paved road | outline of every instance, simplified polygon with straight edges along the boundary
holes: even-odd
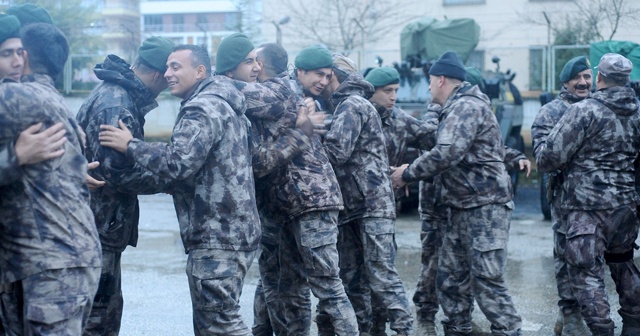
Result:
[[[126,249],[122,259],[123,285],[125,305],[121,335],[165,335],[170,336],[193,335],[190,300],[184,267],[186,259],[179,236],[178,227],[171,199],[168,195],[141,196],[141,217],[139,247]],[[553,277],[552,244],[550,222],[544,221],[540,211],[537,186],[521,186],[515,199],[516,207],[513,214],[507,271],[507,281],[516,306],[523,318],[523,336],[552,335],[552,329],[557,310],[555,285]],[[420,266],[419,220],[416,212],[402,215],[397,222],[398,259],[397,266],[409,296],[413,294]],[[252,298],[258,276],[255,262],[248,274],[241,303],[243,317],[248,324],[252,324]],[[607,286],[610,290],[614,320],[619,326],[620,320],[617,314],[617,301],[613,285],[609,279]],[[489,324],[476,306],[474,320],[484,332],[489,332]],[[640,265],[640,258],[636,256],[636,263]]]

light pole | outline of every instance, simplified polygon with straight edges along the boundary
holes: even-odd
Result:
[[[276,28],[276,42],[278,45],[282,45],[282,34],[280,26],[285,24],[289,22],[290,21],[290,17],[288,16],[286,16],[282,18],[277,22],[274,20],[272,22]]]

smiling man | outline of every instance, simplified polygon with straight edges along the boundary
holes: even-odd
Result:
[[[226,76],[211,76],[210,58],[206,50],[200,46],[181,45],[174,48],[167,61],[168,68],[165,74],[171,94],[183,99],[170,143],[146,143],[139,139],[134,139],[121,122],[122,129],[107,125],[102,125],[101,144],[127,154],[128,159],[160,176],[175,181],[175,187],[169,191],[173,197],[184,247],[188,255],[186,271],[191,294],[195,335],[251,335],[251,330],[241,321],[239,302],[246,273],[254,258],[260,240],[260,225],[255,199],[254,183],[247,132],[250,123],[244,115],[246,105],[244,97]]]
[[[556,335],[577,335],[588,334],[587,328],[580,315],[580,310],[570,285],[567,265],[565,257],[565,252],[567,225],[560,210],[560,202],[562,190],[563,173],[559,170],[549,174],[549,181],[548,186],[552,197],[549,197],[554,239],[554,258],[556,282],[559,297],[558,304],[560,311],[554,330]],[[532,125],[531,130],[534,153],[537,157],[546,143],[547,136],[572,104],[576,103],[590,96],[593,78],[589,62],[586,56],[578,56],[568,61],[563,68],[559,77],[563,84],[562,90],[554,100],[541,107]]]
[[[296,68],[294,72],[294,78],[301,89],[305,102],[310,113],[316,112],[318,110],[328,110],[327,102],[322,96],[323,91],[329,84],[331,80],[333,61],[331,53],[328,49],[318,46],[311,46],[302,50],[296,57],[294,63]]]

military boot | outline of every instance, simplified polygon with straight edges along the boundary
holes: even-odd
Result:
[[[564,320],[562,311],[559,311],[558,314],[554,327],[554,336],[562,336],[562,335]]]
[[[640,315],[632,315],[619,311],[620,315],[622,318],[623,327],[622,329],[621,336],[631,336],[640,335]]]
[[[613,322],[610,322],[605,324],[593,323],[589,325],[589,329],[591,330],[592,336],[614,336],[614,331],[615,327]]]
[[[580,336],[589,334],[589,330],[580,313],[581,312],[576,312],[563,316],[563,326],[561,336]]]

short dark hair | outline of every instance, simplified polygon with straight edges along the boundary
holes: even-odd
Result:
[[[209,55],[207,51],[204,47],[198,45],[182,44],[183,45],[178,45],[173,48],[172,52],[183,50],[190,50],[192,53],[192,61],[194,68],[202,65],[206,68],[206,72],[207,76],[211,76],[211,60]]]
[[[260,58],[267,75],[270,77],[274,77],[279,74],[287,70],[288,60],[288,55],[286,51],[283,47],[276,43],[267,43],[258,47],[258,57]]]
[[[629,78],[628,76],[624,77],[614,76],[605,76],[602,72],[598,71],[601,76],[602,81],[607,85],[610,86],[624,86],[628,84],[629,82]]]
[[[33,73],[47,74],[55,79],[62,71],[69,55],[69,47],[68,42],[63,32],[54,25],[45,23],[34,23],[23,27],[21,30],[21,38],[24,48],[28,53],[29,67]]]

